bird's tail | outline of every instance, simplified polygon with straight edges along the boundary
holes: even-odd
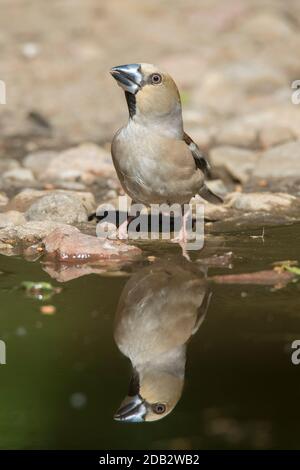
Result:
[[[214,193],[204,184],[200,190],[199,193],[200,196],[207,201],[213,204],[221,204],[223,203],[223,199],[219,196]]]

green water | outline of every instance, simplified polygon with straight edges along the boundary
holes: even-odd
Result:
[[[0,256],[0,338],[6,342],[7,365],[0,365],[0,449],[177,449],[300,448],[299,425],[300,368],[291,363],[291,342],[300,338],[300,320],[299,283],[292,283],[280,289],[269,286],[207,284],[212,294],[204,321],[187,343],[187,359],[183,392],[174,410],[165,418],[151,423],[125,424],[113,420],[113,416],[127,392],[131,366],[129,360],[120,352],[114,339],[115,315],[120,295],[131,277],[141,278],[149,262],[145,259],[129,267],[124,276],[87,275],[61,284],[54,280],[45,272],[41,261],[32,262]],[[233,251],[232,267],[208,267],[208,275],[247,272],[270,268],[274,261],[290,259],[300,260],[300,225],[265,230],[265,240],[250,238],[249,233],[232,234],[212,239],[201,253],[193,255],[193,277],[199,268],[199,279],[204,274],[202,258]],[[16,288],[23,281],[49,281],[64,288],[61,292],[45,302],[27,297],[24,291]],[[160,249],[157,244],[147,247],[147,255],[157,255],[172,279],[182,262],[176,247]],[[174,292],[166,290],[165,308],[184,294],[179,283]],[[56,314],[44,316],[39,309],[44,303],[56,306]],[[158,289],[153,287],[153,300]],[[185,264],[184,268],[188,273],[190,268]]]

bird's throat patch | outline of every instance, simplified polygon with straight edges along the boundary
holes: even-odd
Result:
[[[125,90],[125,95],[128,107],[130,117],[132,118],[136,113],[136,96],[133,94],[126,91]]]

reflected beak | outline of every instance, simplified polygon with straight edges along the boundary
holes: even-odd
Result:
[[[121,86],[124,90],[130,92],[128,93],[136,94],[141,87],[143,78],[142,76],[140,64],[129,64],[113,67],[110,71],[111,75],[115,78],[119,86]]]
[[[144,422],[147,409],[145,402],[138,394],[134,396],[127,396],[114,416],[114,419],[118,421],[135,423],[138,422]]]

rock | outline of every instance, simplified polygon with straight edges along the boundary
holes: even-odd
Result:
[[[295,136],[291,129],[286,127],[276,126],[266,127],[262,129],[259,133],[259,140],[262,147],[267,148],[287,142],[295,139]]]
[[[96,266],[93,262],[93,265],[85,264],[75,265],[68,263],[64,263],[62,262],[58,263],[55,259],[54,262],[48,261],[43,263],[42,266],[49,276],[59,282],[63,282],[64,283],[77,278],[88,275],[92,274],[96,274],[100,275],[106,272],[106,267],[100,266]],[[0,254],[1,252],[1,244],[0,246]]]
[[[28,59],[32,59],[36,58],[39,55],[40,51],[40,47],[37,43],[29,42],[28,42],[21,45],[21,52],[24,57]]]
[[[247,181],[251,173],[257,164],[258,156],[256,152],[240,148],[232,147],[230,146],[214,147],[210,152],[210,159],[213,166],[223,166],[230,174],[234,179],[239,181],[243,183]]]
[[[201,79],[201,87],[198,87],[194,96],[195,103],[210,107],[213,111],[225,113],[236,114],[237,110],[237,102],[243,110],[249,108],[248,104],[251,97],[255,97],[273,95],[275,90],[285,85],[288,80],[286,73],[280,68],[278,64],[271,65],[261,60],[246,60],[229,61],[227,64],[216,65],[207,71]]]
[[[9,203],[7,209],[12,210],[16,210],[21,212],[25,212],[31,205],[34,202],[45,195],[49,193],[49,191],[36,190],[34,189],[26,188],[13,197]]]
[[[214,180],[209,180],[205,183],[208,188],[213,192],[222,198],[224,198],[230,191],[221,179],[216,179]]]
[[[46,151],[40,151],[28,154],[23,161],[23,166],[28,169],[30,169],[38,179],[45,171],[45,170],[49,165],[52,160],[60,154],[58,152],[45,150]]]
[[[34,176],[31,170],[23,168],[16,168],[4,172],[2,175],[2,180],[6,182],[22,184],[25,184],[30,183],[35,181]]]
[[[42,240],[49,234],[57,228],[63,229],[70,226],[51,221],[34,221],[32,222],[26,222],[25,224],[19,225],[12,227],[7,227],[0,230],[0,243],[10,244],[11,246],[21,243],[26,245],[30,245],[38,243]]]
[[[24,216],[21,212],[15,211],[7,211],[9,212],[0,213],[0,228],[9,227],[19,225],[26,223],[26,220]]]
[[[265,212],[277,211],[281,209],[287,209],[291,207],[294,202],[298,201],[296,197],[288,194],[282,193],[271,193],[267,192],[257,193],[246,193],[234,192],[236,193],[231,193],[226,197],[225,202],[226,206],[240,211],[267,211]]]
[[[59,180],[63,179],[62,175],[67,175],[68,179],[72,177],[77,180],[79,176],[83,175],[83,179],[88,173],[104,177],[112,177],[115,173],[109,152],[94,144],[90,143],[87,143],[67,150],[60,153],[50,161],[44,172],[41,176],[41,180]]]
[[[113,259],[119,259],[126,260],[138,255],[142,252],[139,248],[117,241],[102,239],[89,235],[82,234],[77,228],[68,226],[68,228],[58,229],[54,231],[48,236],[44,240],[45,249],[47,253],[66,263],[74,263],[90,261],[97,261]]]
[[[232,211],[227,207],[223,204],[219,204],[217,205],[210,203],[202,198],[201,197],[200,195],[196,195],[190,202],[192,205],[192,211],[195,217],[196,211],[196,207],[194,207],[198,204],[203,204],[204,206],[204,216],[206,220],[215,221],[227,219],[230,215]]]
[[[268,11],[259,11],[250,16],[243,22],[239,26],[239,33],[245,33],[248,35],[253,37],[256,41],[261,40],[259,41],[267,42],[277,40],[286,40],[292,34],[294,30],[293,25],[289,20],[287,15],[280,15],[279,13]]]
[[[291,142],[274,147],[264,152],[255,167],[253,173],[253,177],[260,178],[281,178],[300,178],[300,140]]]
[[[44,196],[33,203],[25,213],[26,219],[30,221],[46,220],[69,224],[86,222],[88,219],[88,214],[86,209],[78,197],[74,195],[63,193],[57,193],[53,192]]]
[[[0,174],[2,174],[7,171],[13,170],[21,167],[18,161],[14,159],[2,159],[1,157],[0,162]]]
[[[8,204],[9,200],[7,196],[4,193],[0,193],[0,208],[6,206]]]
[[[299,124],[300,120],[300,106],[293,105],[291,101],[291,90],[286,89],[287,93],[282,99],[283,102],[276,103],[275,98],[277,97],[272,97],[272,104],[260,111],[248,113],[240,117],[241,125],[250,127],[256,129],[258,134],[262,132],[262,129],[268,129],[272,128],[279,129],[288,129],[292,135],[299,139],[300,139],[300,128]]]
[[[257,133],[256,129],[246,124],[239,119],[230,122],[219,129],[215,136],[215,142],[219,145],[226,145],[240,147],[251,147],[256,144],[257,138]]]
[[[10,202],[7,209],[13,210],[17,210],[23,212],[27,211],[33,203],[34,203],[39,199],[50,194],[64,194],[72,196],[77,198],[81,202],[87,213],[93,212],[95,205],[95,200],[93,194],[89,192],[58,190],[38,190],[27,188],[22,191],[15,196]]]

